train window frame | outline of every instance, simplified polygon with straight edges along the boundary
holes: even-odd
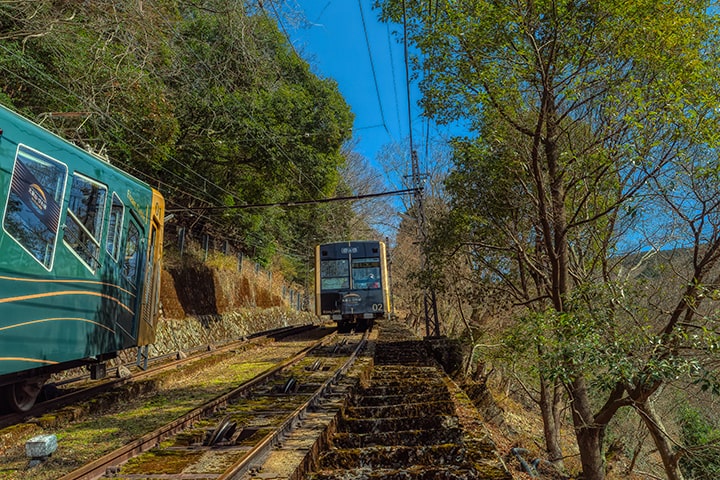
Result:
[[[101,264],[100,256],[102,252],[100,240],[102,237],[108,193],[108,187],[97,180],[78,172],[74,172],[70,184],[70,193],[68,197],[67,214],[65,219],[63,241],[69,249],[93,274]],[[85,204],[86,212],[80,212],[80,207],[89,197],[93,196],[98,192],[104,192],[101,203],[97,201],[92,204],[94,208],[90,208],[90,204]],[[92,187],[92,195],[82,191],[83,186],[87,187],[88,185]],[[80,195],[75,194],[76,189],[80,191]],[[75,235],[75,239],[70,239],[71,235]]]
[[[128,225],[125,237],[125,241],[123,246],[122,269],[122,276],[134,287],[138,287],[138,273],[140,270],[140,263],[142,255],[142,242],[144,232],[140,223],[131,215]],[[134,250],[128,255],[128,251],[131,246],[134,246]],[[131,228],[137,232],[136,237],[131,233]]]
[[[110,214],[108,220],[108,227],[106,239],[106,250],[113,260],[117,262],[119,258],[121,247],[125,209],[125,205],[115,191],[113,192],[111,201]]]
[[[3,229],[19,246],[48,271],[52,270],[57,249],[62,212],[62,206],[66,188],[69,168],[66,164],[46,154],[19,142],[16,151],[8,194],[6,199],[2,223]],[[45,227],[45,232],[36,231],[36,235],[45,246],[41,249],[31,245],[28,233],[38,229],[41,225]],[[38,178],[41,168],[54,170],[55,175],[48,175],[54,172],[49,171],[45,182]],[[19,207],[17,211],[10,211],[13,204]],[[33,222],[32,226],[28,221]]]
[[[353,258],[351,265],[353,284],[354,289],[381,289],[381,261],[379,257],[363,257],[361,258]],[[358,275],[355,274],[357,270]]]
[[[324,259],[320,261],[320,268],[321,290],[336,290],[350,287],[349,278],[350,278],[349,259],[345,258],[339,259]],[[344,264],[344,268],[337,268],[343,264]]]

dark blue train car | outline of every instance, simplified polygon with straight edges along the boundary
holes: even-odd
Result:
[[[315,301],[316,315],[329,317],[337,323],[339,331],[344,332],[354,330],[358,331],[372,328],[374,320],[378,318],[385,318],[390,312],[389,277],[387,265],[387,253],[385,243],[378,241],[346,241],[316,245],[315,266]]]

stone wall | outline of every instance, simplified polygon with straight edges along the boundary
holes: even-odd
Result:
[[[161,317],[158,325],[156,342],[151,348],[151,356],[242,337],[261,331],[292,325],[314,323],[318,321],[313,313],[297,310],[303,304],[300,297],[304,294],[298,286],[288,284],[279,274],[271,274],[245,259],[239,265],[234,258],[215,258],[208,262],[201,262],[189,256],[181,261],[170,259],[162,272],[160,297],[161,303]]]

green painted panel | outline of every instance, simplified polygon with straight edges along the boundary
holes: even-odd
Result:
[[[94,356],[133,346],[137,335],[137,318],[138,295],[133,284],[122,276],[122,254],[117,261],[106,250],[107,233],[113,192],[125,206],[123,229],[127,228],[131,210],[135,211],[142,227],[147,228],[152,196],[150,187],[102,160],[93,156],[20,116],[0,106],[0,198],[2,202],[0,238],[0,376],[23,370]],[[107,188],[106,198],[96,202],[96,213],[80,208],[85,217],[68,219],[70,184],[77,174]],[[76,236],[75,241],[65,240],[65,224],[72,224],[77,232],[81,223],[103,217],[103,226],[90,229],[101,234]],[[92,255],[79,250],[78,237],[83,242],[96,242],[88,250]],[[120,252],[125,240],[120,238]]]

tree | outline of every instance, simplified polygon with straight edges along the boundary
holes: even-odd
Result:
[[[707,478],[720,475],[720,449],[717,445],[720,441],[720,431],[717,425],[708,419],[706,415],[688,405],[681,405],[678,413],[682,428],[682,436],[687,449],[697,452],[691,459],[686,456],[681,459],[681,468],[688,478]]]
[[[480,155],[487,165],[497,152],[496,137],[504,151],[494,161],[516,160],[518,167],[505,194],[517,195],[523,211],[504,210],[502,237],[508,242],[485,244],[484,252],[510,250],[504,258],[517,261],[514,280],[532,277],[531,294],[524,304],[536,310],[526,327],[544,342],[537,344],[541,366],[547,379],[560,381],[568,395],[585,479],[604,479],[603,441],[607,425],[620,407],[645,402],[656,389],[658,361],[666,358],[650,351],[630,370],[618,373],[602,388],[596,388],[597,373],[613,370],[611,361],[629,354],[631,336],[624,335],[614,301],[612,257],[622,250],[621,235],[641,206],[639,199],[650,194],[648,182],[673,169],[692,143],[716,141],[706,128],[715,115],[710,107],[717,104],[717,94],[707,79],[715,77],[715,24],[708,2],[692,2],[679,5],[673,2],[541,2],[437,1],[430,6],[420,1],[378,0],[385,18],[407,22],[409,40],[418,48],[424,76],[421,85],[425,113],[444,123],[465,118],[480,135],[475,152],[463,141],[456,150],[461,161]],[[667,320],[658,339],[669,356],[678,320]],[[493,269],[507,280],[507,267]],[[506,182],[497,179],[489,188],[501,188]],[[506,222],[515,212],[519,218],[513,226]],[[683,298],[696,296],[693,289],[680,293]],[[478,212],[481,224],[488,216],[485,209]],[[676,309],[687,312],[685,303],[681,300]]]
[[[341,185],[340,170],[346,163],[342,148],[351,135],[353,116],[333,80],[316,77],[306,62],[299,58],[273,20],[252,2],[232,0],[205,0],[197,2],[137,0],[82,2],[1,2],[0,6],[0,66],[6,74],[1,76],[2,100],[64,137],[105,156],[108,160],[162,190],[176,222],[199,232],[225,237],[266,265],[277,253],[292,250],[297,237],[314,237],[312,217],[321,217],[322,206],[310,206],[293,209],[237,210],[216,208],[332,197]]]
[[[308,200],[332,196],[341,181],[339,169],[346,163],[341,148],[350,137],[353,116],[333,81],[311,75],[309,65],[297,56],[273,22],[261,12],[250,12],[233,1],[215,0],[200,5],[186,4],[180,11],[181,17],[173,43],[175,58],[165,80],[172,88],[181,129],[185,133],[177,145],[179,163],[175,171],[195,188],[183,187],[185,203],[200,205],[222,201],[226,206]],[[273,254],[276,244],[289,245],[299,236],[314,236],[300,230],[308,226],[306,215],[316,209],[311,207],[301,210],[238,210],[229,218],[219,220],[223,228],[231,228],[244,237],[244,243],[255,246],[258,256],[266,262]],[[199,176],[187,171],[184,165],[189,165],[194,172],[204,172]]]
[[[450,285],[442,280],[451,274],[449,268],[450,264],[447,258],[437,257],[437,262],[431,264],[431,246],[422,240],[418,197],[413,193],[401,196],[397,201],[403,204],[399,208],[403,213],[395,234],[396,246],[393,252],[393,291],[398,311],[403,311],[402,316],[409,320],[418,334],[423,335],[430,333],[426,320],[426,308],[432,308],[425,296],[432,290],[436,292]],[[432,227],[436,220],[444,217],[448,211],[448,204],[443,184],[450,162],[449,150],[444,142],[431,142],[425,152],[425,165],[419,165],[423,198],[423,214],[425,218],[425,228]],[[412,163],[407,154],[410,150],[407,141],[403,143],[390,143],[385,146],[379,156],[389,182],[400,182],[402,189],[411,190],[415,187],[413,178],[409,171]],[[459,281],[447,299],[440,295],[435,296],[438,316],[445,319],[446,332],[461,328],[455,320],[457,316],[452,314],[457,308],[456,296],[462,288]]]

